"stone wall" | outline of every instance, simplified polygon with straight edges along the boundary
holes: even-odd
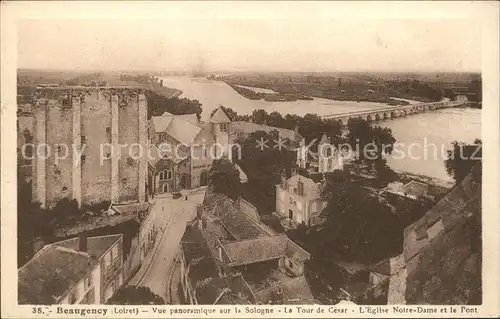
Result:
[[[73,178],[72,143],[73,115],[71,104],[63,105],[60,100],[48,100],[46,108],[46,138],[48,145],[49,154],[46,160],[46,185],[47,207],[53,207],[61,198],[72,198]]]
[[[79,204],[92,204],[112,200],[116,202],[144,201],[147,169],[147,154],[146,150],[147,136],[146,118],[147,106],[143,93],[135,89],[88,88],[84,87],[66,88],[38,88],[34,103],[33,111],[34,123],[34,142],[38,145],[47,143],[49,153],[46,159],[37,156],[32,169],[33,175],[33,198],[46,206],[51,207],[63,197],[79,200]],[[141,145],[144,150],[142,157],[135,160],[128,157],[140,154]]]
[[[111,142],[110,135],[108,131],[111,126],[110,92],[101,90],[93,90],[85,96],[85,102],[81,106],[81,128],[82,142],[85,142],[84,150],[82,154],[86,158],[81,162],[82,174],[82,200],[83,204],[92,204],[111,199],[111,159],[104,159],[105,153],[112,153],[110,147],[103,147]],[[101,152],[103,153],[101,158]]]
[[[138,158],[140,151],[138,146],[139,140],[139,123],[139,109],[138,96],[130,91],[123,91],[118,94],[119,116],[118,115],[119,134],[119,143],[121,148],[121,152],[119,162],[119,187],[120,191],[119,198],[119,202],[130,202],[138,200],[139,176],[139,170],[140,162]],[[144,148],[142,151],[145,152]]]

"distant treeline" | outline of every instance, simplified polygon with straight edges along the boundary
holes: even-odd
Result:
[[[101,77],[101,73],[91,73],[93,74],[88,74],[75,77],[65,81],[64,84],[70,86],[104,86],[106,85],[106,81],[99,81],[97,80]]]
[[[170,98],[152,91],[146,91],[146,96],[148,104],[148,120],[153,116],[161,116],[164,112],[168,112],[172,114],[178,115],[185,114],[191,114],[196,113],[199,120],[201,118],[202,108],[202,104],[197,100],[192,100],[185,98],[172,97]]]

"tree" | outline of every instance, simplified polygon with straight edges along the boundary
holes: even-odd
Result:
[[[352,181],[349,171],[335,171],[327,175],[327,180],[322,193],[322,198],[327,201],[327,206],[322,213],[326,220],[324,227],[321,232],[325,242],[330,241],[330,245],[336,246],[339,252],[347,258],[363,261],[374,261],[389,257],[390,255],[401,251],[402,243],[403,229],[397,217],[393,215],[389,207],[370,194],[358,184]]]
[[[348,132],[347,139],[353,150],[359,150],[358,155],[361,161],[367,160],[371,161],[383,158],[384,153],[392,153],[394,145],[396,141],[395,137],[392,134],[392,130],[385,127],[383,128],[379,126],[371,126],[369,122],[361,118],[353,118],[348,120]]]
[[[258,209],[262,213],[274,211],[276,201],[275,196],[276,190],[275,185],[279,184],[281,179],[281,171],[284,169],[288,171],[295,166],[295,152],[285,148],[274,148],[271,143],[276,137],[273,132],[269,133],[262,131],[258,131],[248,135],[247,137],[239,139],[238,143],[241,147],[241,158],[237,160],[237,164],[245,171],[249,182],[244,187],[244,197],[251,201]],[[260,148],[256,148],[258,141],[267,141],[267,147]]]
[[[456,141],[452,142],[452,148],[447,151],[447,157],[444,162],[448,174],[454,178],[457,184],[467,176],[475,164],[481,165],[482,155],[482,141],[479,139],[475,139],[473,144],[468,144]],[[481,180],[480,171],[479,169],[479,173],[475,177],[479,180]]]
[[[161,116],[164,112],[168,112],[175,115],[190,114],[196,113],[199,120],[202,112],[201,103],[197,100],[191,100],[186,98],[182,98],[174,97],[168,98],[155,92],[149,90],[145,92],[148,104],[148,120],[152,116]]]
[[[68,223],[69,221],[76,220],[81,217],[82,213],[78,206],[78,203],[76,199],[62,198],[56,204],[51,211],[52,216],[54,217],[57,223],[62,224]]]
[[[225,194],[230,198],[234,200],[240,196],[241,188],[241,184],[239,174],[239,170],[235,166],[235,165],[225,158],[215,159],[209,173],[210,185],[214,187],[214,192]]]
[[[150,290],[150,288],[141,286],[142,287],[127,286],[119,288],[110,299],[106,303],[109,305],[162,305],[166,304],[163,298],[157,295]]]
[[[251,117],[253,123],[261,124],[265,124],[267,116],[267,114],[264,109],[253,110]]]
[[[384,159],[379,159],[374,161],[374,167],[376,171],[377,175],[377,183],[380,188],[386,187],[388,184],[398,179],[398,175],[388,166],[386,160]]]

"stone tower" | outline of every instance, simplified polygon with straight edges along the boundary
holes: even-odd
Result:
[[[220,106],[211,117],[210,122],[212,126],[212,133],[214,136],[215,144],[218,146],[214,146],[214,153],[216,153],[216,158],[221,157],[221,156],[226,157],[231,161],[232,161],[231,151],[229,149],[229,145],[230,123],[232,122]]]

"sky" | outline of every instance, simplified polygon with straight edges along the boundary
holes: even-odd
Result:
[[[120,70],[128,69],[169,70],[183,70],[190,71],[201,65],[204,71],[352,71],[360,70],[389,71],[479,71],[481,67],[481,29],[478,20],[449,18],[433,19],[414,18],[410,15],[376,19],[375,15],[352,19],[337,15],[291,14],[271,12],[242,16],[235,15],[193,14],[136,16],[121,16],[119,11],[115,11],[111,19],[102,19],[98,16],[84,19],[21,19],[17,21],[18,68]]]

